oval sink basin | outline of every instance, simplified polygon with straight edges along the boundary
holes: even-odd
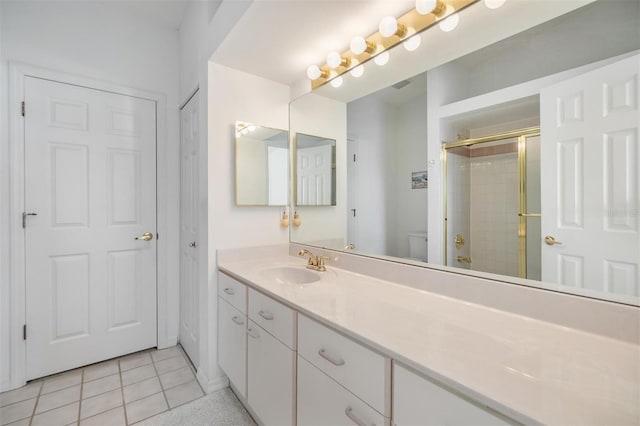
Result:
[[[307,269],[292,267],[273,267],[275,268],[266,269],[260,272],[263,278],[274,280],[280,283],[291,284],[305,284],[315,282],[320,280],[320,276],[317,274]]]

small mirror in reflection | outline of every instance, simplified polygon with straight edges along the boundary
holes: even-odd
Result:
[[[237,121],[235,130],[236,160],[236,206],[286,206],[288,201],[288,132],[284,130],[269,128],[245,122]]]

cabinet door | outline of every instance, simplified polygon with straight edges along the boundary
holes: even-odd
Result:
[[[248,341],[248,403],[263,424],[267,425],[290,425],[294,423],[294,388],[295,352],[290,349],[251,320],[247,329]]]
[[[393,424],[397,426],[424,425],[504,425],[510,424],[496,415],[443,388],[431,381],[399,365],[394,362],[393,377]]]
[[[220,366],[234,386],[243,397],[246,397],[246,349],[247,345],[246,336],[246,316],[225,301],[219,297],[218,300],[218,361]]]
[[[381,426],[389,423],[386,418],[307,361],[299,355],[298,359],[297,420],[298,426],[317,425],[345,426],[364,425],[374,425]]]

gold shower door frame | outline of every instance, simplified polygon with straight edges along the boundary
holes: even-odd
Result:
[[[447,191],[447,150],[452,148],[473,146],[478,144],[498,141],[508,139],[517,138],[518,142],[518,160],[519,188],[519,210],[518,214],[519,218],[518,237],[518,273],[520,278],[527,278],[527,219],[530,217],[541,217],[541,213],[531,213],[527,212],[527,189],[526,166],[526,143],[528,138],[540,136],[540,127],[536,126],[477,138],[473,138],[449,142],[443,142],[442,148],[443,168],[443,203],[444,265],[447,266],[448,246],[447,222],[448,214]]]

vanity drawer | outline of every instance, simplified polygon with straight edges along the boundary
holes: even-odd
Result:
[[[294,329],[295,319],[295,312],[291,309],[280,303],[252,289],[249,289],[249,307],[248,314],[250,318],[275,337],[291,349],[295,349]]]
[[[218,292],[220,297],[242,312],[242,313],[246,313],[246,286],[238,281],[219,271],[218,276]]]
[[[500,416],[455,394],[426,378],[409,370],[394,361],[393,370],[393,424],[397,426],[428,425],[466,425],[470,424],[477,425],[507,425],[511,423]]]
[[[385,387],[390,385],[387,380],[387,374],[390,363],[388,359],[379,354],[325,326],[302,315],[298,315],[298,353],[303,357],[381,413],[389,415],[385,402]]]
[[[304,359],[298,356],[297,422],[298,426],[317,425],[349,426],[360,425],[373,425],[382,426],[390,423],[386,418],[350,392],[345,389]]]

